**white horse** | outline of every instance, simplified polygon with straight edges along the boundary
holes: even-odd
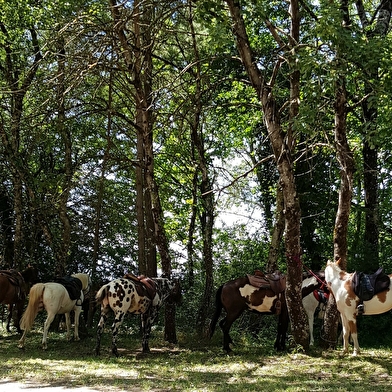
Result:
[[[39,311],[45,309],[47,313],[47,318],[44,324],[44,329],[42,343],[42,349],[47,350],[47,337],[49,328],[54,319],[57,314],[65,314],[67,330],[67,339],[71,340],[71,329],[70,312],[75,311],[74,341],[80,340],[78,335],[79,319],[85,294],[90,290],[91,284],[91,278],[86,274],[75,274],[71,276],[77,279],[81,284],[77,283],[77,293],[78,298],[72,300],[67,290],[63,284],[53,282],[45,283],[37,283],[30,289],[28,305],[23,315],[20,323],[23,334],[18,344],[18,348],[24,348],[26,335],[30,330]],[[79,287],[81,288],[79,294]]]
[[[329,293],[327,292],[325,282],[319,277],[311,276],[311,277],[304,279],[302,283],[302,290],[303,294],[302,303],[307,315],[309,324],[310,340],[310,345],[314,345],[314,336],[313,332],[314,322],[314,316],[317,309],[319,308],[318,318],[322,319],[324,315],[326,301],[328,298]]]
[[[328,261],[325,271],[325,279],[331,292],[332,292],[335,298],[336,304],[341,316],[343,331],[343,352],[346,354],[349,350],[349,340],[350,334],[354,345],[353,355],[360,354],[360,348],[358,343],[357,326],[356,322],[358,313],[357,305],[361,302],[359,298],[354,292],[351,284],[354,273],[348,273],[340,268],[339,264],[340,260],[336,262]],[[392,309],[392,292],[389,288],[375,295],[372,299],[363,302],[364,306],[364,315],[374,315],[384,313]],[[389,276],[392,284],[392,275]]]

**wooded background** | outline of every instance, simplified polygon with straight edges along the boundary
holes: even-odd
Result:
[[[204,330],[217,286],[228,280],[261,269],[267,271],[279,269],[288,274],[288,304],[296,341],[303,344],[307,338],[299,296],[303,267],[323,269],[328,258],[340,257],[349,270],[373,271],[380,265],[391,273],[391,143],[390,139],[392,70],[390,19],[392,0],[347,2],[341,1],[190,0],[176,1],[13,0],[0,2],[0,132],[1,138],[0,157],[1,266],[22,269],[29,263],[37,265],[45,282],[58,275],[83,271],[91,273],[95,285],[127,273],[181,277],[185,295],[193,305],[195,329]]]

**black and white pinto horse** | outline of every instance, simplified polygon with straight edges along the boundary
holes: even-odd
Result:
[[[102,286],[96,294],[96,301],[101,304],[101,316],[98,325],[97,331],[96,354],[100,355],[100,346],[101,338],[108,315],[109,310],[113,310],[115,318],[112,327],[112,353],[118,357],[117,342],[117,336],[121,325],[127,313],[141,315],[142,331],[142,352],[149,352],[149,340],[151,332],[151,328],[157,317],[159,310],[167,302],[178,303],[181,301],[181,290],[180,283],[176,280],[171,280],[164,278],[147,278],[148,283],[127,276],[114,280]]]
[[[318,312],[318,318],[323,318],[325,309],[328,299],[329,295],[329,291],[325,282],[323,274],[319,273],[315,274],[313,272],[310,277],[304,279],[302,283],[302,303],[307,315],[309,324],[310,340],[310,345],[314,345],[314,336],[313,332],[314,322],[314,317],[317,310]]]

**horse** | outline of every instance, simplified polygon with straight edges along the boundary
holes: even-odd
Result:
[[[57,314],[65,314],[68,340],[71,340],[71,324],[70,315],[71,311],[75,311],[74,330],[74,341],[80,340],[78,331],[79,325],[79,319],[82,308],[83,299],[90,289],[91,285],[91,279],[88,274],[78,273],[60,280],[61,283],[56,282],[40,283],[36,284],[30,289],[28,305],[21,319],[20,325],[24,332],[17,346],[22,349],[25,347],[25,341],[26,335],[30,330],[39,311],[45,309],[47,313],[47,318],[44,324],[44,329],[42,343],[42,349],[47,350],[47,337],[49,328],[54,319]]]
[[[302,283],[302,300],[303,306],[306,312],[309,324],[310,340],[310,346],[314,345],[314,337],[313,332],[314,320],[314,316],[317,309],[319,310],[318,315],[319,318],[323,318],[326,305],[329,295],[329,291],[325,282],[324,276],[318,273],[304,279]]]
[[[215,312],[211,320],[208,333],[210,339],[213,336],[217,322],[221,314],[223,308],[226,312],[226,316],[218,323],[223,331],[223,349],[228,353],[232,352],[229,344],[233,343],[229,333],[231,327],[235,320],[246,310],[261,314],[274,315],[278,315],[278,324],[277,335],[274,346],[279,352],[285,350],[286,336],[289,323],[289,317],[284,290],[278,294],[270,287],[266,286],[256,287],[250,284],[250,275],[238,278],[230,281],[220,286],[217,290],[215,300]]]
[[[329,288],[335,298],[337,308],[340,312],[343,330],[343,353],[346,354],[349,352],[349,338],[351,334],[354,347],[353,352],[354,357],[360,353],[360,349],[358,341],[357,322],[357,315],[363,313],[359,311],[358,306],[363,302],[364,311],[363,312],[364,315],[375,315],[387,312],[392,308],[392,292],[389,288],[392,282],[392,275],[389,276],[388,288],[374,295],[371,299],[363,301],[356,294],[352,285],[353,280],[356,276],[356,273],[348,273],[340,268],[340,259],[335,262],[328,261],[325,270],[325,278]]]
[[[141,315],[142,333],[142,352],[146,353],[150,352],[149,343],[151,328],[157,317],[160,309],[165,303],[179,303],[181,300],[181,288],[178,280],[170,280],[166,278],[156,278],[136,277],[130,274],[128,274],[123,277],[112,281],[102,286],[98,291],[96,295],[96,302],[101,305],[101,314],[97,329],[97,338],[95,351],[96,355],[100,355],[100,346],[101,338],[108,313],[111,309],[114,313],[114,320],[111,328],[112,332],[112,353],[117,357],[119,356],[117,345],[117,336],[121,325],[127,313]]]
[[[10,324],[14,310],[14,306],[16,311],[15,314],[14,324],[17,329],[18,333],[22,333],[19,324],[23,311],[26,298],[30,288],[34,284],[38,282],[38,272],[36,268],[30,265],[28,265],[26,269],[20,272],[14,269],[8,270],[0,270],[0,304],[8,305],[7,327],[6,328],[8,332],[11,332]]]

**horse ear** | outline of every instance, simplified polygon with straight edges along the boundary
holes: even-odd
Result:
[[[340,267],[341,267],[340,263],[341,265],[341,258],[338,258],[336,261],[336,265]]]

